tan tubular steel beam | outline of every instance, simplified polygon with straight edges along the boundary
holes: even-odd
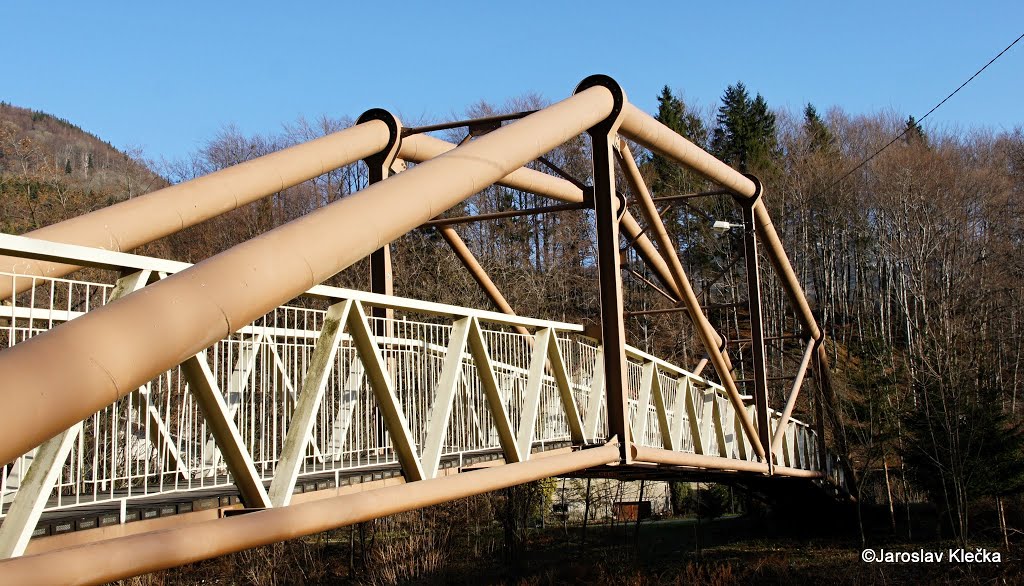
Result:
[[[583,193],[579,188],[568,181],[541,172],[526,168],[519,168],[496,182],[500,185],[514,189],[546,196],[569,203],[583,203]],[[421,134],[404,137],[401,142],[398,157],[407,161],[422,163],[455,149],[457,145],[426,135]]]
[[[671,451],[662,449],[641,447],[634,445],[630,447],[634,455],[634,461],[638,462],[725,471],[749,472],[768,475],[768,464],[721,457]],[[823,473],[816,471],[799,469],[790,467],[777,466],[772,469],[773,476],[785,476],[797,478],[819,479],[824,477]]]
[[[492,132],[450,152],[236,246],[142,290],[0,352],[0,461],[10,461],[216,342],[418,226],[606,118],[613,107],[613,97],[608,89],[596,86]],[[54,356],[63,358],[62,368],[53,368]]]
[[[808,367],[814,352],[816,344],[814,340],[808,340],[806,347],[788,398],[772,440],[771,449],[771,454],[777,454],[781,446],[786,427],[791,417],[797,399]]]
[[[774,476],[785,476],[799,478],[820,479],[825,478],[825,474],[819,471],[801,469],[783,466],[774,466],[772,471]]]
[[[698,310],[695,315],[692,309],[700,307],[676,252],[676,247],[669,236],[628,146],[626,142],[620,139],[618,145],[617,158],[638,204],[645,220],[650,228],[648,232],[653,232],[663,260],[667,262],[667,268],[673,279],[677,291],[682,293],[682,301],[690,311],[693,319],[697,319],[704,314]],[[693,303],[689,302],[692,297]]]
[[[388,144],[390,134],[387,125],[379,120],[370,120],[362,124],[182,183],[159,190],[25,234],[33,238],[126,252],[138,247],[379,152]],[[78,270],[79,266],[0,256],[0,271],[29,276],[59,277]],[[9,279],[0,284],[0,301],[20,291],[13,291]],[[30,287],[31,279],[19,279],[19,289]]]
[[[643,215],[654,235],[661,252],[661,257],[677,286],[677,290],[682,303],[687,309],[709,355],[716,353],[722,355],[722,360],[713,363],[723,383],[728,379],[731,384],[724,384],[730,392],[730,398],[739,410],[740,406],[738,389],[733,395],[732,389],[736,389],[731,373],[732,366],[721,337],[713,328],[702,310],[678,256],[674,244],[669,236],[655,204],[645,184],[631,152],[626,142],[620,139],[619,146],[619,161]]]
[[[620,134],[692,169],[703,176],[738,194],[749,198],[755,196],[755,187],[752,181],[658,121],[631,104],[626,104],[623,110],[623,120],[620,130]]]
[[[658,252],[651,241],[631,213],[627,209],[620,220],[620,227],[622,231],[630,240],[634,249],[646,265],[650,268],[661,283],[665,287],[679,299],[683,294],[678,288],[664,259]]]
[[[570,473],[618,461],[619,449],[614,443],[602,447],[454,475],[446,477],[390,487],[193,524],[172,529],[113,539],[0,562],[0,581],[12,584],[99,584],[312,534],[381,517],[484,493],[531,481]]]
[[[718,470],[730,470],[768,474],[768,467],[766,463],[735,459],[716,456],[678,452],[654,448],[647,448],[633,445],[632,449],[634,456],[634,461],[679,466]]]
[[[811,338],[816,341],[820,340],[822,335],[800,285],[799,281],[795,273],[762,200],[758,200],[753,207],[753,213],[756,230],[763,244],[768,257],[780,279],[789,299],[803,327]]]
[[[508,315],[517,315],[503,295],[480,264],[456,231],[451,226],[439,226],[438,231],[464,266],[499,310]],[[515,326],[514,329],[519,333],[526,336],[531,336],[530,332],[522,326]]]
[[[700,376],[706,366],[708,362],[708,357],[702,357],[698,362],[697,366],[693,370],[693,374],[696,376]]]

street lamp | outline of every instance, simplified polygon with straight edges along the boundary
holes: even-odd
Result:
[[[725,233],[734,228],[742,228],[745,226],[742,224],[735,224],[725,221],[719,220],[714,222],[712,229],[715,233],[720,235]]]

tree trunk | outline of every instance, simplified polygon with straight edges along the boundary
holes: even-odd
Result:
[[[890,481],[889,470],[886,458],[883,456],[883,464],[885,483],[887,492],[889,513],[892,533],[896,534],[896,525],[894,508],[892,491]]]

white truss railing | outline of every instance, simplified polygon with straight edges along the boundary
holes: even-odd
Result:
[[[276,309],[177,368],[167,372],[16,461],[5,465],[0,476],[5,518],[0,530],[0,557],[20,554],[43,511],[236,484],[250,507],[287,505],[298,478],[399,463],[407,480],[436,477],[444,460],[487,451],[499,452],[510,462],[526,460],[534,450],[556,442],[601,443],[607,436],[600,347],[575,325],[321,286],[291,304]],[[756,457],[721,386],[634,348],[627,348],[630,417],[636,445],[746,460]],[[28,254],[41,247],[68,262],[121,270],[124,276],[116,284],[0,273],[0,280],[31,279],[31,288],[0,308],[0,348],[12,346],[183,268],[185,264],[0,235],[0,254]],[[790,419],[778,464],[806,470],[817,470],[821,461],[815,432],[804,423]],[[366,317],[371,306],[395,310],[392,320]],[[838,481],[838,468],[825,458],[828,473]],[[530,329],[532,336],[515,332],[516,325]]]

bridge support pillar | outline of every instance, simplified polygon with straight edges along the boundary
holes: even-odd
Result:
[[[389,135],[387,146],[379,152],[363,159],[368,168],[368,186],[388,179],[400,148],[402,125],[396,116],[386,110],[375,108],[363,113],[357,120],[357,124],[373,120],[382,120],[388,125]],[[391,257],[391,246],[389,242],[372,253],[369,258],[370,292],[385,295],[394,295],[392,262]],[[370,313],[373,335],[380,341],[381,347],[385,346],[384,339],[392,337],[393,330],[392,323],[394,315],[393,309],[374,306],[370,308]],[[383,416],[378,416],[376,420],[377,435],[382,446],[385,440],[386,428]],[[393,375],[395,371],[393,359],[387,359],[386,370]]]
[[[592,141],[593,163],[593,191],[590,202],[594,207],[596,219],[601,316],[601,331],[604,362],[604,376],[608,421],[608,437],[618,436],[620,443],[620,454],[622,463],[628,463],[633,459],[629,447],[631,439],[627,389],[627,362],[625,352],[624,311],[620,265],[619,220],[626,210],[624,201],[615,190],[614,151],[617,141],[616,133],[620,124],[625,95],[620,86],[611,78],[600,74],[584,79],[577,88],[575,94],[594,86],[603,86],[610,90],[614,98],[614,106],[609,117],[588,130]]]
[[[774,455],[770,449],[772,436],[768,406],[765,350],[758,248],[754,214],[754,206],[760,198],[762,188],[760,182],[754,176],[747,176],[756,184],[756,192],[752,198],[736,198],[743,211],[743,238],[751,333],[751,343],[753,363],[754,396],[756,424],[759,440],[765,448],[765,460],[771,473],[774,463]]]
[[[357,125],[374,119],[386,122],[390,135],[387,145],[382,151],[363,159],[368,168],[368,181],[370,185],[381,182],[388,177],[397,157],[401,141],[401,123],[392,113],[377,108],[366,111],[358,118]],[[370,254],[370,283],[372,292],[387,295],[393,295],[393,275],[389,243]],[[375,307],[370,310],[373,318],[393,317],[393,310]],[[385,336],[384,323],[377,322],[374,327],[376,336]]]

